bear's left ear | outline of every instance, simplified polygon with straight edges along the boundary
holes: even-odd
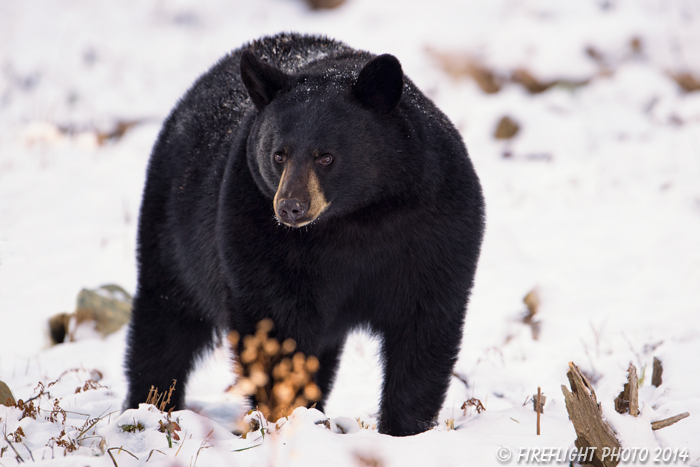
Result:
[[[389,54],[384,54],[376,57],[367,63],[361,71],[356,82],[353,86],[353,92],[356,98],[365,105],[382,113],[388,113],[394,110],[400,101],[403,89],[403,72],[400,63],[397,58]]]
[[[284,72],[259,60],[250,50],[244,50],[241,55],[240,64],[241,77],[251,99],[259,111],[271,102],[277,92],[286,86],[289,78]]]

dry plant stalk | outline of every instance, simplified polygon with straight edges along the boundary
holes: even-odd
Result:
[[[178,380],[174,380],[167,392],[159,393],[158,389],[154,386],[151,386],[148,396],[146,400],[146,404],[150,404],[155,406],[162,412],[164,412],[166,407],[170,404],[172,393],[174,392],[177,381]]]
[[[570,362],[567,374],[571,387],[571,392],[563,385],[561,386],[570,420],[573,424],[577,435],[575,445],[580,453],[590,447],[595,449],[591,463],[597,467],[614,467],[619,463],[619,459],[609,458],[602,459],[603,448],[608,448],[610,453],[614,449],[618,450],[622,447],[616,438],[612,428],[602,417],[602,413],[594,391],[590,383],[574,363]]]
[[[538,390],[536,398],[536,406],[537,418],[536,429],[538,437],[541,433],[540,427],[541,427],[540,421],[541,417],[542,408],[541,397],[541,387],[538,386]]]
[[[256,333],[244,336],[241,345],[240,336],[236,331],[229,332],[229,341],[232,347],[239,349],[235,371],[240,376],[235,388],[245,395],[254,397],[258,405],[256,409],[262,412],[266,419],[275,422],[280,418],[289,415],[296,407],[304,407],[321,399],[321,393],[312,376],[318,371],[320,364],[315,356],[306,356],[300,352],[295,353],[296,345],[294,339],[287,339],[281,343],[269,334],[273,327],[272,319],[264,319],[258,323]]]
[[[477,415],[486,410],[482,403],[479,399],[475,398],[470,398],[469,400],[465,401],[461,407],[462,410],[464,410],[464,416],[466,416],[468,407],[473,407],[477,410]]]

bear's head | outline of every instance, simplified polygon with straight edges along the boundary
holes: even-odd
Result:
[[[251,51],[242,52],[240,67],[242,80],[257,111],[247,142],[249,168],[257,184],[265,195],[272,199],[275,215],[279,222],[292,227],[305,226],[321,218],[344,215],[377,201],[397,190],[402,180],[402,159],[410,149],[410,132],[400,106],[404,84],[404,76],[399,61],[392,55],[380,55],[368,61],[368,55],[362,61],[355,56],[342,60],[321,60],[300,74],[292,75],[261,61]]]

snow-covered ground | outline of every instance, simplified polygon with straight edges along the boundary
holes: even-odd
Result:
[[[700,3],[693,0],[489,1],[350,0],[334,11],[312,11],[300,0],[219,1],[151,0],[0,0],[0,378],[24,401],[39,392],[38,384],[59,380],[35,401],[43,408],[37,420],[0,405],[0,428],[15,442],[0,441],[0,465],[15,465],[16,456],[53,465],[237,465],[501,465],[495,456],[502,446],[512,450],[514,465],[521,449],[544,447],[571,449],[576,436],[565,409],[561,387],[571,360],[593,378],[602,409],[624,447],[650,450],[649,465],[657,453],[689,452],[685,464],[700,466],[700,91],[684,92],[670,76],[690,72],[700,81]],[[374,342],[359,334],[349,340],[338,380],[327,409],[333,427],[353,428],[342,435],[314,423],[324,418],[318,411],[300,409],[282,426],[258,440],[259,432],[242,439],[228,430],[245,408],[223,392],[232,380],[224,348],[202,364],[188,390],[191,410],[172,413],[181,430],[171,449],[159,428],[167,416],[146,407],[122,414],[124,329],[107,337],[48,347],[46,319],[57,312],[73,310],[79,289],[113,282],[135,290],[135,231],[146,164],[162,120],[195,78],[229,50],[262,35],[289,30],[330,35],[355,47],[398,56],[408,76],[447,113],[462,133],[484,187],[487,204],[487,233],[467,318],[463,348],[456,370],[469,386],[455,377],[436,429],[411,438],[392,438],[373,431],[381,378]],[[455,78],[443,69],[444,56],[480,65],[504,79],[500,93],[486,94],[467,76]],[[638,419],[615,412],[612,399],[621,391],[630,361],[644,374]],[[540,292],[539,339],[523,321],[523,296],[535,287]],[[506,78],[522,68],[542,82],[566,81],[534,95]],[[540,437],[536,436],[533,404],[522,405],[540,386],[547,398]],[[497,122],[506,114],[520,124],[520,132],[510,142],[493,139]],[[690,417],[660,431],[651,431],[650,422],[686,411]],[[97,135],[114,131],[119,122],[138,122],[121,137],[99,144]],[[652,357],[663,360],[663,385],[650,386]],[[479,398],[487,409],[480,414],[460,409],[469,397]],[[140,423],[144,431],[124,432],[124,425]],[[20,426],[25,436],[20,442],[14,435]],[[356,417],[371,427],[360,430]],[[444,422],[454,418],[455,431]]]

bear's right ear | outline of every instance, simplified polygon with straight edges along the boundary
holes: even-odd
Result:
[[[240,61],[240,70],[243,83],[251,99],[256,107],[260,110],[270,103],[277,92],[285,87],[288,82],[288,76],[280,70],[261,61],[249,50],[243,50]]]
[[[356,82],[353,86],[353,92],[356,98],[366,106],[377,110],[382,113],[389,113],[396,108],[401,98],[403,89],[403,73],[401,65],[397,58],[389,54],[384,54],[376,57],[367,63],[361,71]]]

